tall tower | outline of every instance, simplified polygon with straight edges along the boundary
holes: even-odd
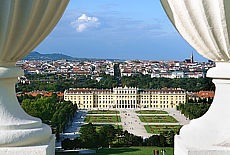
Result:
[[[194,61],[193,57],[193,53],[192,51],[190,58],[190,63],[193,63]]]

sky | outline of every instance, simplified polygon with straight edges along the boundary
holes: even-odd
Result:
[[[187,58],[193,53],[194,59],[196,61],[208,61],[200,55],[183,39],[170,22],[163,9],[159,0],[70,0],[70,1],[61,19],[57,25],[47,37],[35,50],[36,51],[44,54],[47,53],[62,53],[73,57],[80,58],[116,59],[135,60],[177,60],[182,61]]]

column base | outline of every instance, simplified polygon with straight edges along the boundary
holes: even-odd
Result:
[[[0,154],[3,155],[55,155],[55,136],[53,135],[51,135],[51,137],[49,141],[39,145],[33,146],[14,147],[0,147]]]
[[[184,145],[184,143],[182,139],[182,138],[178,135],[175,136],[174,147],[174,155],[230,155],[230,145],[229,147],[219,146],[212,146],[201,148],[192,148]]]

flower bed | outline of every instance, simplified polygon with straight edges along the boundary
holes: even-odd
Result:
[[[89,122],[87,123],[94,122],[106,122],[104,123],[113,122],[111,123],[121,122],[120,116],[93,116],[90,115],[86,116],[86,117],[84,121],[85,122]]]
[[[177,123],[178,122],[174,117],[170,116],[139,116],[139,117],[142,122],[146,122],[159,123]]]

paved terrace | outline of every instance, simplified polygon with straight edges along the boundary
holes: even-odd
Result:
[[[144,138],[147,138],[151,136],[153,134],[147,133],[147,132],[144,127],[144,125],[140,120],[136,113],[135,114],[135,110],[129,109],[123,109],[125,110],[120,110],[120,114],[123,130],[127,130],[128,132],[138,136],[140,136]]]
[[[154,109],[155,110],[161,110],[166,111],[169,113],[167,114],[138,114],[134,112],[137,111],[141,109],[139,109],[115,109],[117,110],[121,112],[118,114],[85,114],[88,112],[85,110],[78,111],[77,115],[75,115],[73,122],[69,126],[65,133],[61,133],[61,139],[68,138],[75,138],[79,136],[79,130],[81,125],[86,124],[82,121],[84,121],[84,117],[87,115],[102,116],[116,116],[116,115],[120,116],[121,120],[121,122],[117,123],[92,123],[95,124],[109,124],[122,125],[123,129],[123,130],[127,130],[128,132],[138,136],[143,136],[141,137],[146,138],[152,135],[145,130],[144,125],[184,125],[189,123],[189,120],[184,117],[180,112],[175,109]],[[179,121],[177,122],[179,123],[149,123],[141,122],[138,116],[138,115],[142,115],[142,116],[146,115],[151,116],[155,115],[162,116],[172,116]],[[56,146],[56,147],[60,147],[62,143],[58,142],[57,141]],[[142,109],[140,110],[154,110],[152,109]],[[90,109],[93,110],[99,110],[97,109]],[[105,109],[103,110],[107,110],[109,109]],[[112,110],[116,110],[114,109],[112,109]]]
[[[153,109],[156,110],[161,110],[166,111],[169,113],[167,114],[138,114],[134,112],[140,110],[138,109],[116,109],[121,112],[119,113],[121,114],[88,114],[86,115],[99,116],[115,116],[117,115],[121,117],[121,122],[119,123],[92,123],[95,124],[111,124],[122,125],[123,129],[123,130],[127,130],[128,132],[138,136],[143,136],[141,137],[146,138],[152,135],[153,134],[147,133],[147,132],[144,127],[144,125],[185,125],[189,123],[189,120],[183,115],[178,111],[175,109]],[[145,116],[171,116],[178,120],[178,123],[151,123],[141,122],[138,116],[140,115]],[[154,110],[152,109],[141,109],[144,110]],[[106,110],[108,109],[103,109]],[[96,108],[95,110],[97,110]]]

